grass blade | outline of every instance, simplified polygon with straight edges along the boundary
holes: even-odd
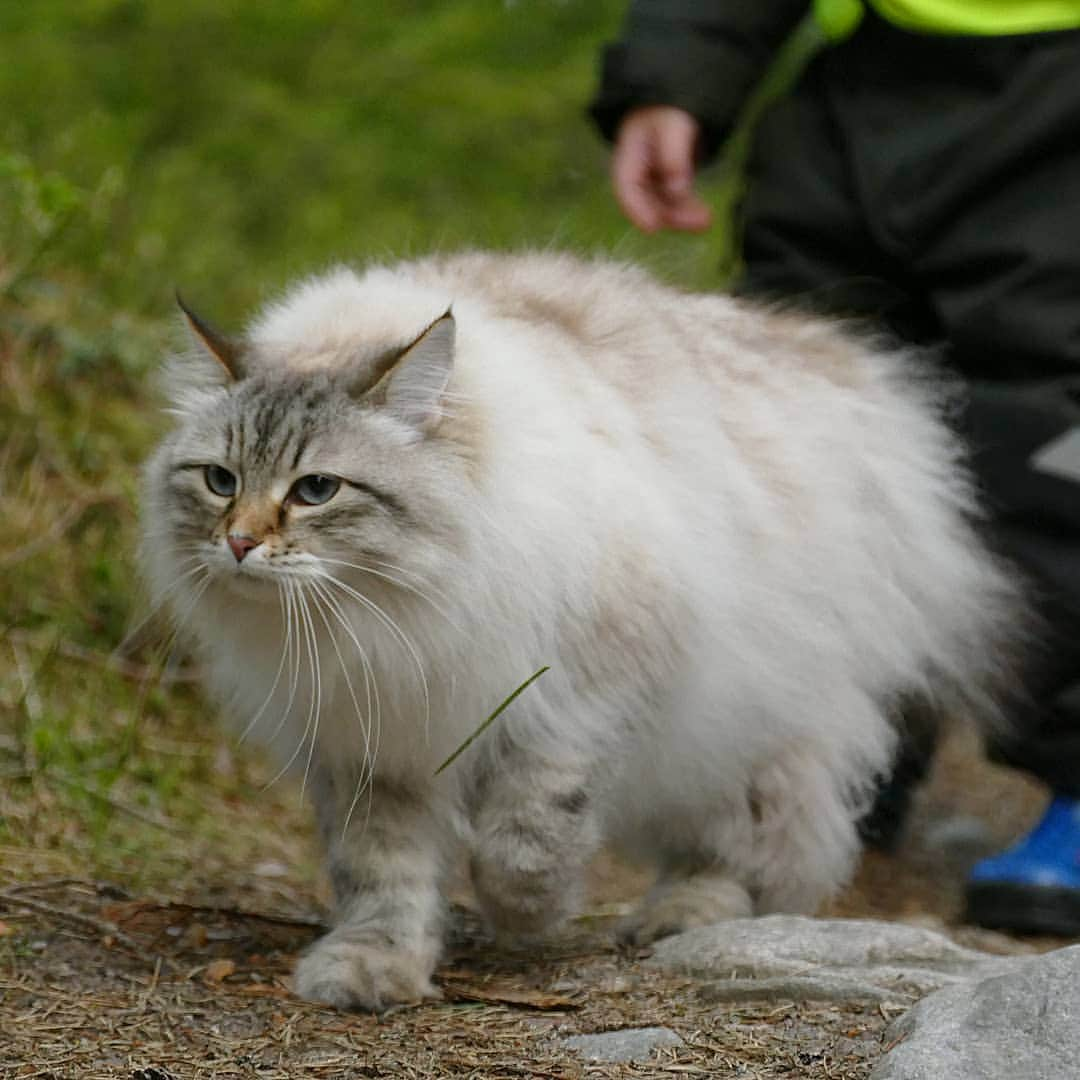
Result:
[[[443,762],[433,775],[438,776],[456,760],[501,714],[524,690],[550,669],[550,665],[545,665],[528,678],[509,695],[459,747]]]

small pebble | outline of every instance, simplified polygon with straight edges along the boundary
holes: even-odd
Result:
[[[565,1044],[589,1060],[616,1062],[643,1061],[650,1059],[654,1050],[661,1047],[682,1045],[683,1040],[677,1033],[667,1027],[650,1027],[646,1028],[629,1028],[587,1035],[570,1036],[565,1039]]]

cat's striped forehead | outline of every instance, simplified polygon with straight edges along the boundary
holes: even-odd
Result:
[[[312,441],[324,435],[341,421],[344,395],[325,374],[285,379],[258,377],[242,381],[230,392],[221,415],[223,446],[225,458],[242,466],[250,473],[264,473],[267,477],[297,469]]]

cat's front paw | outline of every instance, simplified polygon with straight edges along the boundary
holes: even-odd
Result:
[[[709,925],[731,919],[753,916],[753,903],[747,890],[739,883],[729,877],[713,874],[701,874],[662,886],[646,899],[619,927],[618,938],[624,945],[645,946],[658,939],[701,926]]]
[[[413,952],[394,949],[374,941],[344,939],[331,933],[313,945],[297,964],[293,978],[295,993],[304,999],[331,1005],[339,1009],[380,1012],[397,1005],[416,1003],[441,996],[431,981],[435,958],[433,949]]]

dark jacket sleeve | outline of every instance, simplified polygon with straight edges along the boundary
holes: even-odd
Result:
[[[729,132],[740,109],[765,70],[775,51],[809,8],[805,0],[631,0],[621,39],[605,47],[602,57],[600,87],[588,111],[605,138],[612,140],[625,113],[638,106],[657,104],[675,105],[692,114],[702,126],[706,154],[713,153]]]

